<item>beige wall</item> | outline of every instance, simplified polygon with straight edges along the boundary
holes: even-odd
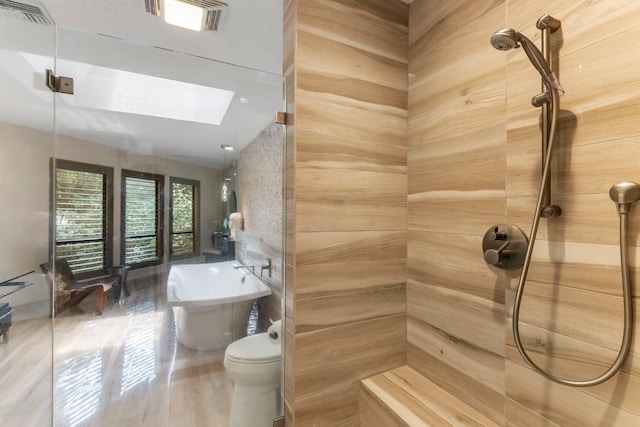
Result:
[[[0,194],[3,205],[12,206],[12,209],[3,209],[0,217],[3,231],[0,246],[0,274],[34,270],[39,273],[39,264],[47,260],[49,249],[49,161],[51,157],[67,160],[104,165],[114,168],[114,264],[119,264],[120,248],[120,196],[121,168],[165,175],[165,194],[168,194],[170,176],[199,180],[201,188],[201,246],[206,247],[210,246],[214,217],[219,215],[222,209],[219,199],[220,171],[173,161],[157,156],[122,152],[107,146],[60,136],[55,137],[50,133],[0,122],[0,133],[3,137],[0,150],[2,182]],[[169,198],[165,195],[165,230],[169,230]],[[131,272],[130,277],[148,273],[149,268]],[[165,241],[165,261],[168,262],[168,237]]]
[[[622,335],[622,304],[618,252],[618,219],[607,190],[619,181],[640,181],[638,137],[640,54],[640,6],[632,2],[609,0],[590,2],[506,1],[450,1],[417,0],[410,6],[409,101],[408,172],[408,364],[501,425],[514,426],[560,425],[565,426],[640,425],[639,335],[621,374],[599,386],[576,390],[549,382],[525,366],[511,338],[511,311],[519,270],[509,273],[489,267],[483,262],[481,238],[490,226],[504,222],[515,224],[529,234],[540,178],[539,111],[530,105],[530,99],[540,91],[540,78],[521,49],[505,53],[494,50],[487,41],[493,32],[508,25],[540,44],[540,34],[534,23],[545,13],[562,20],[562,30],[551,36],[559,53],[559,77],[567,93],[561,99],[561,122],[552,171],[552,196],[564,211],[560,219],[542,221],[520,315],[523,342],[536,362],[560,377],[589,380],[605,370],[615,358]],[[640,229],[640,205],[631,214],[631,242],[635,247]]]
[[[287,111],[291,114],[288,130],[287,198],[286,321],[285,392],[287,425],[303,426],[322,425],[348,426],[358,424],[358,380],[405,363],[406,173],[406,92],[407,6],[399,2],[370,1],[365,8],[357,1],[292,0],[285,2],[285,73],[287,77]]]

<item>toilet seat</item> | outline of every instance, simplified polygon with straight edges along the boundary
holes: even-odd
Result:
[[[225,353],[225,357],[230,361],[238,363],[249,364],[261,364],[277,362],[281,359],[281,348],[280,344],[275,344],[270,341],[266,333],[262,333],[239,339],[228,346]]]

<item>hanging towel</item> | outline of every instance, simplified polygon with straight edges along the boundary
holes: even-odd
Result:
[[[229,219],[229,223],[230,237],[231,241],[236,239],[236,230],[243,230],[243,219],[241,213],[236,212],[230,214]]]

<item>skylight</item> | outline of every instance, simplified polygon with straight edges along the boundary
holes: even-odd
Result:
[[[226,90],[169,79],[109,68],[68,61],[64,61],[58,68],[64,70],[62,74],[73,77],[75,92],[73,96],[63,98],[68,104],[80,107],[171,119],[217,125],[221,125],[235,92]]]

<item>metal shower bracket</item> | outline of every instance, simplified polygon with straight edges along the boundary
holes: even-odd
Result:
[[[543,80],[541,93],[533,97],[531,102],[534,107],[541,107],[540,124],[541,129],[542,161],[542,165],[543,171],[547,154],[551,128],[551,112],[549,106],[551,99],[551,90]],[[537,20],[536,27],[541,30],[541,53],[548,64],[550,69],[553,70],[553,65],[551,55],[550,38],[550,34],[556,31],[560,28],[561,22],[557,19],[549,15],[543,15]],[[550,177],[546,182],[542,207],[540,213],[541,217],[546,218],[555,218],[561,216],[561,208],[557,205],[551,204],[551,182]]]

